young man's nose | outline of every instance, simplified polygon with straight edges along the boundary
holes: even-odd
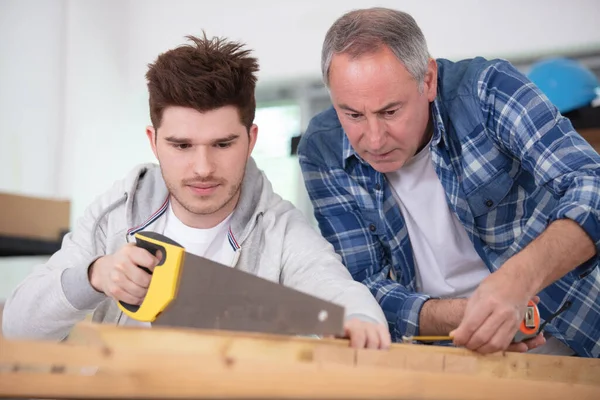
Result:
[[[213,158],[209,150],[203,147],[199,147],[194,157],[192,167],[195,175],[203,177],[208,177],[214,175],[215,171],[215,166]]]

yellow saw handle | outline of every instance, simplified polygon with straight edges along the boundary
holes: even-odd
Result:
[[[182,267],[185,259],[185,249],[180,245],[174,241],[164,236],[154,232],[139,232],[135,234],[137,246],[145,249],[154,255],[160,250],[162,257],[152,274],[147,268],[139,267],[152,275],[151,281],[146,295],[141,305],[133,305],[119,301],[118,306],[129,317],[142,322],[153,322],[168,305],[173,301],[177,294]]]

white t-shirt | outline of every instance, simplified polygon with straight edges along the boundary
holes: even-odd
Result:
[[[206,229],[199,229],[190,227],[181,222],[174,213],[170,203],[169,207],[163,218],[166,218],[163,235],[173,240],[185,248],[186,252],[218,262],[227,265],[231,264],[233,253],[227,236],[231,214],[215,227]],[[150,327],[152,323],[138,321],[130,318],[123,318],[120,323],[129,326],[135,326]]]
[[[224,249],[228,249],[229,243],[227,236],[231,214],[215,227],[206,229],[199,229],[190,227],[181,222],[174,213],[170,204],[165,216],[166,220],[165,227],[163,235],[175,241],[185,248],[187,252],[202,257],[207,258],[213,261],[228,265],[230,264],[231,252],[225,252]]]
[[[447,203],[445,191],[436,173],[432,162],[429,144],[398,170],[386,175],[395,195],[405,221],[414,256],[418,292],[441,298],[449,298],[470,297],[481,281],[491,273],[476,251],[465,229]],[[574,352],[557,339],[547,336],[547,344],[529,351],[533,353],[564,355],[570,355]]]
[[[463,226],[447,204],[445,191],[433,167],[429,146],[426,147],[408,161],[400,170],[385,175],[392,187],[405,221],[414,256],[418,291],[436,297],[446,298],[469,297],[481,281],[491,273],[476,251]]]

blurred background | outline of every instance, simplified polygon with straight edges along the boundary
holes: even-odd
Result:
[[[572,60],[589,72],[587,84],[600,76],[600,0],[515,0],[493,1],[476,0],[334,1],[286,1],[81,0],[0,0],[0,211],[0,302],[37,263],[45,260],[60,245],[60,235],[72,227],[91,201],[138,163],[155,161],[143,131],[150,124],[144,75],[148,64],[160,53],[185,42],[184,35],[200,35],[204,29],[208,36],[222,36],[245,42],[255,53],[261,64],[257,93],[259,137],[254,156],[281,196],[292,202],[314,222],[293,146],[313,115],[329,106],[329,97],[320,80],[320,49],[325,32],[335,19],[351,9],[375,6],[399,7],[413,16],[424,31],[432,57],[455,60],[477,56],[508,59],[527,74],[541,62],[556,57]],[[598,127],[597,98],[592,99],[587,91],[584,104],[566,104],[564,109],[583,129]],[[562,96],[577,84],[552,66],[540,69],[539,82],[551,96]],[[564,81],[551,81],[557,76]]]

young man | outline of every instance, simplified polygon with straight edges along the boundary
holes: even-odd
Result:
[[[390,342],[389,332],[381,308],[365,286],[354,281],[329,243],[316,232],[293,206],[273,192],[270,183],[250,157],[259,131],[254,123],[257,62],[241,44],[224,40],[190,37],[192,43],[161,54],[147,72],[152,126],[145,129],[148,139],[159,164],[138,166],[90,205],[72,232],[66,236],[61,249],[22,282],[7,301],[4,311],[3,332],[6,337],[64,339],[76,323],[93,311],[93,320],[113,324],[137,324],[120,311],[115,301],[138,305],[144,300],[151,276],[137,266],[154,269],[158,261],[154,255],[134,245],[134,233],[143,230],[161,233],[179,243],[189,252],[337,303],[345,307],[347,316],[345,329],[353,347],[386,348]]]
[[[477,58],[455,62],[430,58],[424,36],[412,17],[396,10],[376,8],[349,12],[336,21],[326,34],[322,51],[322,72],[334,106],[313,118],[300,143],[299,154],[307,188],[323,235],[332,243],[354,278],[370,287],[386,314],[394,341],[405,335],[454,335],[454,343],[483,353],[505,350],[545,352],[600,357],[600,275],[597,250],[600,245],[600,157],[536,87],[506,61]],[[544,328],[545,334],[521,344],[511,344],[529,301],[538,297],[543,320],[560,310],[565,310]]]

